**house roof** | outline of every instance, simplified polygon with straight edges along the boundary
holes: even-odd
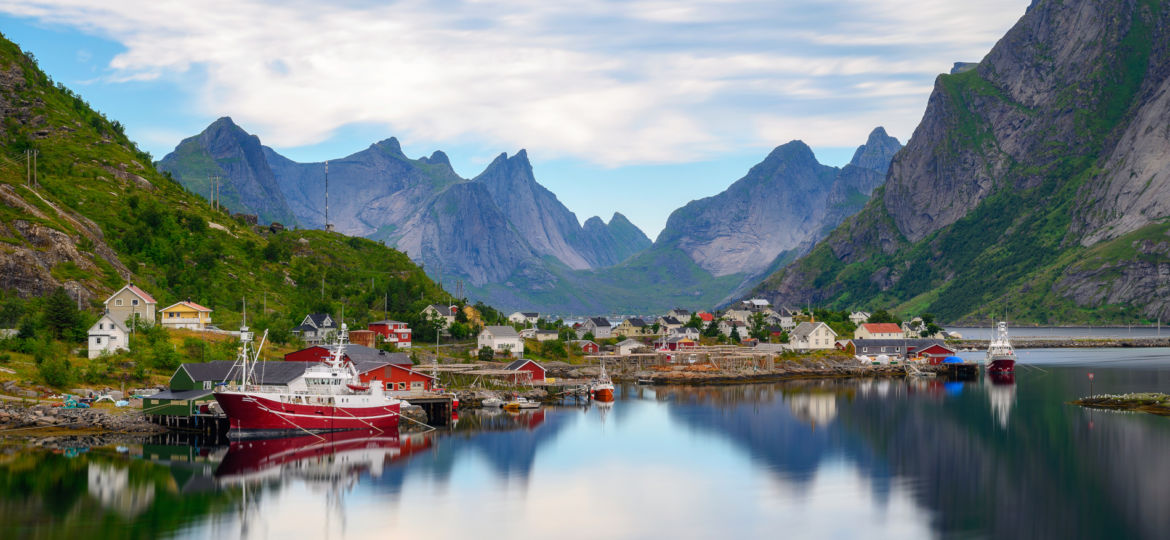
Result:
[[[860,326],[871,334],[884,333],[896,333],[901,334],[903,331],[899,325],[891,323],[864,323]]]
[[[754,298],[752,299],[746,300],[742,303],[750,305],[761,307],[765,306],[769,306],[771,304],[767,300],[758,298]]]
[[[185,370],[195,382],[233,380],[238,379],[238,368],[235,361],[224,360],[201,363],[183,363],[179,369]],[[287,362],[271,361],[257,364],[253,373],[258,384],[286,384],[304,373],[305,369],[305,363],[299,362]]]
[[[435,310],[442,316],[453,316],[454,314],[452,311],[450,306],[440,305],[436,304],[428,305],[428,308],[433,308]]]
[[[547,330],[537,329],[534,334],[541,335],[557,335],[560,333],[554,330]]]
[[[116,328],[120,330],[124,333],[128,333],[129,329],[122,323],[116,320],[107,313],[102,315],[102,317],[90,327],[89,332],[90,334],[94,334],[94,330],[99,322],[107,321],[113,324]]]
[[[400,365],[412,365],[409,354],[400,352],[392,353],[356,344],[350,343],[345,346],[345,356],[347,357],[358,366],[360,362],[379,362]],[[331,353],[336,350],[336,345],[321,346]]]
[[[382,320],[380,321],[376,321],[368,323],[370,325],[381,325],[402,324],[407,324],[401,321],[389,320]]]
[[[168,400],[188,400],[197,399],[213,393],[213,390],[200,388],[200,389],[178,391],[166,390],[150,396],[145,396],[145,399]]]
[[[128,284],[117,291],[108,298],[105,302],[107,304],[116,296],[124,290],[129,290],[134,294],[140,297],[146,304],[157,304],[156,300],[150,295],[141,289],[131,284]]]
[[[523,359],[523,358],[514,361],[508,364],[505,369],[514,371],[517,370],[526,364],[530,362],[535,365],[543,371],[545,368],[541,365],[533,360],[529,359]]]
[[[582,347],[586,345],[591,344],[597,347],[597,344],[590,340],[571,340],[569,343],[573,345],[582,346]]]
[[[679,325],[684,324],[676,318],[671,316],[664,316],[659,319],[662,324],[669,325]]]
[[[531,318],[539,317],[539,313],[537,312],[521,312],[522,315],[526,317]]]
[[[616,344],[618,347],[625,346],[633,345],[640,346],[645,346],[645,344],[638,340],[630,338],[622,341]]]
[[[631,318],[626,320],[631,326],[638,327],[646,327],[646,322],[639,318]]]
[[[332,319],[328,313],[311,313],[306,316],[306,320],[311,322],[314,327],[319,328],[325,327],[328,328],[336,328],[336,323]],[[325,320],[329,318],[330,326],[325,326]]]
[[[604,317],[591,317],[587,320],[593,324],[598,327],[610,327],[611,323]]]
[[[779,310],[776,310],[779,315],[783,317],[792,317],[796,315],[795,311],[787,307],[780,307]]]
[[[838,335],[828,325],[822,322],[810,323],[812,322],[802,322],[798,325],[797,325],[791,334],[792,337],[798,339],[805,338],[818,328],[822,326],[828,329],[834,336]]]
[[[870,313],[862,311],[851,312],[851,316],[861,316],[867,318],[871,315]]]
[[[710,322],[714,320],[714,315],[710,313],[706,312],[699,312],[698,315],[701,320],[706,322]]]
[[[690,311],[686,309],[678,308],[673,308],[672,312],[678,315],[689,315]]]
[[[182,301],[171,305],[160,311],[167,311],[178,306],[182,306],[201,312],[212,312],[213,310],[209,308],[203,306],[189,301]]]
[[[504,326],[486,326],[481,333],[485,332],[497,338],[518,338],[519,334],[512,326]]]
[[[949,350],[950,348],[945,346],[942,340],[925,338],[913,338],[905,339],[898,338],[894,339],[853,339],[852,341],[855,347],[879,347],[883,346],[890,347],[907,347],[912,350],[919,351],[935,345],[939,345],[945,347]]]

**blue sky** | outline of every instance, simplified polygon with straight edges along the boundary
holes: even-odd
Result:
[[[0,0],[0,32],[34,54],[48,74],[79,92],[98,109],[126,125],[128,134],[157,159],[220,116],[228,116],[284,155],[302,162],[343,156],[395,135],[412,158],[443,149],[462,176],[473,177],[497,154],[527,148],[539,181],[555,193],[581,220],[620,211],[654,238],[671,211],[691,200],[719,193],[776,146],[797,138],[811,145],[822,163],[842,165],[876,125],[906,142],[922,114],[935,77],[957,61],[978,61],[1026,10],[1027,0],[990,0],[976,4],[943,0],[792,1],[658,0],[547,2],[538,0],[369,2],[353,0],[325,4],[303,0],[166,1]]]

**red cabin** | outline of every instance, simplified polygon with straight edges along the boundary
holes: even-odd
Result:
[[[531,374],[531,381],[545,381],[545,368],[536,362],[530,359],[520,359],[508,364],[505,369],[518,372],[523,371]],[[519,377],[516,377],[517,382],[524,380]]]
[[[931,365],[936,365],[941,364],[942,360],[949,356],[955,355],[956,351],[949,348],[943,345],[937,344],[933,344],[917,352],[917,356],[928,359]]]
[[[584,354],[595,354],[599,352],[600,348],[598,344],[592,341],[586,340],[575,340],[570,343],[577,347],[579,347]]]

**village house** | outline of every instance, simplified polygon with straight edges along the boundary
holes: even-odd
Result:
[[[870,313],[862,311],[855,311],[850,314],[849,318],[851,322],[855,325],[859,326],[864,323],[866,323],[871,315]]]
[[[702,322],[704,328],[705,328],[715,321],[715,317],[712,313],[701,311],[696,314]]]
[[[736,320],[724,320],[719,323],[718,327],[720,334],[730,338],[734,329],[740,339],[748,337],[748,328],[746,323]]]
[[[509,323],[523,325],[535,325],[539,319],[539,313],[535,312],[521,312],[517,311],[508,316]]]
[[[674,351],[690,349],[694,348],[699,344],[686,336],[675,336],[665,336],[655,340],[654,344],[656,349]]]
[[[600,346],[595,342],[588,340],[573,340],[569,342],[570,346],[578,349],[585,354],[597,354],[600,350]]]
[[[806,351],[811,350],[834,349],[837,335],[827,324],[821,322],[801,322],[790,335],[790,349]]]
[[[127,284],[108,298],[105,302],[105,310],[114,320],[125,325],[127,321],[135,318],[150,324],[156,323],[156,315],[157,303],[154,298],[141,289],[131,284]]]
[[[446,305],[432,304],[424,308],[421,314],[429,319],[441,319],[442,323],[441,328],[445,330],[451,326],[455,321],[455,311],[458,307]]]
[[[129,350],[129,331],[125,325],[106,313],[88,330],[88,358],[93,359],[105,354],[112,354],[119,350]]]
[[[678,319],[672,316],[667,315],[658,318],[657,322],[659,325],[659,333],[667,335],[671,334],[674,331],[682,327],[684,323]]]
[[[674,318],[685,323],[689,320],[691,316],[691,312],[689,310],[676,307],[665,314],[666,316]]]
[[[900,339],[905,337],[903,329],[899,325],[891,323],[863,323],[855,330],[854,335],[855,339]]]
[[[211,309],[192,302],[188,300],[171,305],[159,312],[160,324],[167,328],[178,329],[203,330],[211,325]]]
[[[367,328],[377,334],[382,342],[391,344],[401,349],[407,349],[411,347],[412,341],[412,331],[407,323],[399,321],[389,320],[382,320],[369,323]]]
[[[668,334],[671,336],[680,336],[689,338],[698,341],[701,334],[699,330],[691,327],[682,326],[675,329]]]
[[[617,354],[623,356],[631,354],[648,348],[647,344],[635,339],[627,339],[616,344],[615,349]]]
[[[481,349],[487,347],[497,354],[504,355],[514,355],[518,357],[523,355],[524,349],[524,342],[517,331],[512,326],[487,326],[478,334],[477,341],[477,349]]]
[[[741,301],[742,308],[751,312],[760,312],[769,308],[772,305],[767,300],[759,298],[750,299]]]
[[[771,318],[770,322],[779,325],[784,331],[791,332],[797,325],[796,320],[797,312],[794,311],[786,307],[781,307],[773,312],[776,314]]]
[[[904,337],[909,338],[923,338],[922,333],[927,330],[927,326],[924,320],[920,317],[915,317],[909,321],[901,323]],[[937,339],[945,339],[945,331],[939,331],[933,335],[925,336],[926,338]]]
[[[531,359],[518,359],[507,365],[504,369],[518,373],[514,380],[516,382],[536,382],[545,380],[546,369],[543,366]]]
[[[291,334],[299,337],[303,341],[310,344],[323,343],[329,341],[336,333],[338,328],[336,323],[328,313],[314,313],[306,316],[302,321],[300,325],[290,331]]]
[[[537,328],[525,328],[518,331],[521,338],[526,339],[535,339]]]
[[[612,329],[612,335],[624,337],[633,337],[646,335],[652,333],[650,328],[641,318],[630,318],[623,321]]]
[[[612,325],[605,317],[589,317],[576,331],[579,338],[583,338],[587,334],[592,334],[595,339],[605,339],[611,337],[612,333]]]
[[[545,330],[537,329],[534,333],[534,339],[539,342],[543,342],[555,340],[559,338],[559,333],[555,330]]]
[[[953,356],[956,351],[945,345],[941,340],[931,339],[908,339],[904,338],[892,339],[855,339],[849,341],[845,349],[856,355],[871,358],[883,355],[905,359],[925,358],[936,364],[948,356]]]
[[[735,321],[747,324],[751,319],[753,312],[743,309],[731,309],[724,313],[723,319],[727,321]]]

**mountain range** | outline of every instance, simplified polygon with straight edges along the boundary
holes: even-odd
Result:
[[[1170,312],[1170,49],[1170,8],[1166,2],[1106,0],[1067,2],[1037,0],[979,64],[937,78],[923,118],[906,147],[894,158],[886,181],[860,213],[848,219],[807,255],[771,276],[753,291],[782,303],[894,309],[906,313],[933,312],[943,321],[986,321],[995,316],[1040,323],[1107,322],[1166,319]]]
[[[229,209],[308,228],[325,228],[325,182],[328,175],[329,223],[340,233],[380,240],[409,254],[437,279],[463,281],[470,296],[507,309],[533,309],[545,312],[649,312],[679,306],[697,308],[728,300],[787,259],[805,251],[844,218],[859,209],[884,178],[890,160],[901,144],[878,127],[844,169],[821,165],[806,144],[797,140],[779,147],[721,194],[692,202],[672,214],[656,243],[618,212],[607,223],[595,216],[582,223],[553,193],[537,182],[526,151],[500,155],[471,180],[458,177],[443,151],[415,159],[405,156],[397,139],[389,138],[342,159],[319,163],[296,163],[263,144],[225,116],[181,143],[156,165],[196,193],[209,193],[207,177],[221,177],[220,199]]]

